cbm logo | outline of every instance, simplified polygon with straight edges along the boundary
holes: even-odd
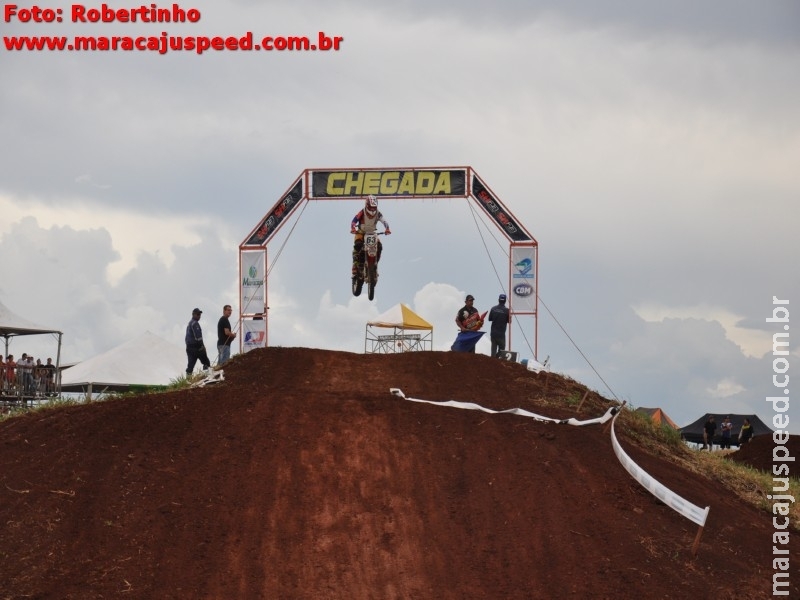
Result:
[[[260,344],[264,342],[265,336],[265,332],[261,331],[248,331],[245,335],[244,344]]]
[[[256,266],[250,266],[248,273],[250,278],[255,278],[257,275],[257,270]]]
[[[530,258],[526,258],[515,264],[515,266],[521,275],[527,275],[531,271],[533,267],[533,263]]]
[[[519,297],[527,297],[532,295],[534,290],[530,284],[526,283],[522,283],[517,285],[513,287],[514,294]]]

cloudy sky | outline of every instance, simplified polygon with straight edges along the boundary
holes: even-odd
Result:
[[[771,422],[774,406],[764,399],[783,392],[773,386],[772,336],[785,324],[769,323],[775,295],[800,316],[800,167],[800,5],[792,0],[677,2],[564,1],[422,2],[197,0],[180,6],[201,12],[196,23],[71,23],[71,4],[51,2],[63,10],[63,23],[1,22],[2,36],[245,36],[342,36],[341,48],[331,52],[45,52],[0,50],[0,303],[29,320],[64,330],[63,363],[86,359],[148,330],[180,345],[193,306],[200,306],[209,336],[225,302],[238,307],[238,245],[306,168],[471,166],[540,243],[539,359],[603,393],[642,407],[660,406],[681,426],[708,412],[754,413]],[[402,301],[434,324],[434,348],[446,351],[455,337],[453,318],[467,292],[487,311],[507,285],[507,243],[466,200],[385,201],[380,205],[395,234],[387,238],[376,300],[351,297],[349,284],[350,220],[360,206],[354,201],[305,203],[270,245],[270,344],[363,352],[366,321]],[[532,321],[519,318],[512,328],[512,349],[532,357]],[[14,340],[11,351],[48,354],[32,341]],[[800,400],[789,410],[791,433],[800,433]],[[799,344],[792,339],[789,363],[800,364]],[[477,350],[488,354],[488,339]]]

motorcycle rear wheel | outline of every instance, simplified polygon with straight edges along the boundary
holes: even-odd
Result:
[[[368,297],[371,302],[374,298],[375,288],[377,281],[377,268],[375,265],[371,265],[369,269],[369,273],[368,275],[369,279],[367,283],[368,285]]]

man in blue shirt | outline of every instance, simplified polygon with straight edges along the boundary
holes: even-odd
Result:
[[[210,362],[203,341],[201,328],[199,322],[202,312],[199,308],[194,308],[192,312],[192,318],[187,325],[185,339],[188,362],[186,371],[187,377],[193,373],[196,362],[200,360],[205,371],[210,368]]]
[[[499,303],[490,310],[488,320],[492,322],[490,331],[491,351],[491,357],[498,357],[498,353],[505,351],[506,345],[506,328],[511,319],[509,308],[505,304],[507,298],[505,294],[500,294],[498,300]]]

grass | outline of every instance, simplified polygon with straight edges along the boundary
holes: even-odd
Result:
[[[654,423],[647,415],[626,409],[620,417],[622,423],[616,432],[625,434],[650,452],[664,458],[689,470],[709,478],[730,490],[743,500],[770,515],[772,514],[773,502],[766,496],[773,494],[774,483],[772,475],[733,460],[727,459],[728,451],[704,452],[690,449],[682,440],[679,432],[666,425],[660,426]],[[792,529],[800,531],[800,479],[793,477],[789,479],[789,490],[775,493],[791,495],[798,501],[790,505],[789,514]]]
[[[50,410],[66,406],[86,403],[85,397],[77,394],[70,396],[60,396],[56,398],[49,398],[43,401],[24,405],[18,404],[3,407],[0,411],[0,421],[31,412]],[[169,384],[165,386],[150,387],[138,386],[129,391],[104,394],[92,399],[91,402],[152,394],[174,391],[189,387],[195,382],[203,378],[205,374],[200,374],[189,378],[183,376],[170,380]]]

